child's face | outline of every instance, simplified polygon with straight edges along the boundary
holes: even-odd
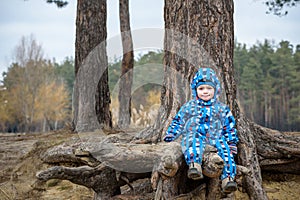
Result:
[[[205,101],[208,101],[214,97],[214,88],[212,86],[208,85],[200,85],[197,89],[197,96],[201,99]]]

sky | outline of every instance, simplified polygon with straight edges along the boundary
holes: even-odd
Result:
[[[45,58],[52,60],[54,57],[56,62],[61,63],[67,57],[74,57],[75,45],[76,0],[70,0],[67,7],[59,9],[53,4],[47,4],[45,0],[0,0],[0,79],[2,79],[1,73],[8,70],[7,69],[14,60],[14,51],[23,36],[28,37],[32,34],[36,40],[42,47],[44,51]],[[246,44],[248,47],[263,41],[266,39],[273,40],[276,44],[285,39],[295,46],[300,43],[300,4],[298,7],[290,8],[287,16],[280,17],[270,14],[266,14],[267,9],[261,0],[234,0],[235,7],[234,18],[234,29],[235,37],[239,43]],[[162,31],[164,26],[163,17],[163,0],[130,0],[130,13],[131,27],[133,34],[142,35],[148,34],[146,38],[140,36],[140,38],[151,42],[151,36],[157,34],[162,36]],[[107,15],[107,21],[108,41],[118,42],[119,29],[118,0],[108,0]],[[142,51],[153,48],[161,48],[162,44],[139,44],[143,46],[137,47]],[[119,47],[110,47],[110,49],[121,49],[120,45]],[[162,42],[162,40],[157,41]]]

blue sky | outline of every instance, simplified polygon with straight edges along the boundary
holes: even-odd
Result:
[[[67,7],[62,9],[57,9],[54,4],[47,4],[45,0],[0,0],[0,73],[7,70],[7,68],[13,60],[13,55],[14,49],[19,43],[22,36],[26,37],[34,34],[35,38],[43,47],[45,57],[49,59],[55,58],[59,64],[66,57],[74,56],[75,38],[76,3],[72,0]],[[293,45],[300,44],[300,6],[289,9],[289,15],[282,17],[266,14],[267,9],[262,2],[262,0],[235,0],[235,9],[234,18],[235,36],[238,42],[247,44],[249,46],[257,43],[257,41],[263,42],[265,39],[274,40],[277,45],[282,40],[289,40]],[[130,8],[131,26],[132,30],[148,29],[151,28],[163,29],[163,0],[130,0]],[[108,40],[119,34],[118,0],[108,0]]]

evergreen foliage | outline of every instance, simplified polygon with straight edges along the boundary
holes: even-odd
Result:
[[[272,13],[279,16],[283,16],[288,14],[287,8],[297,6],[300,2],[300,0],[266,0],[265,3],[267,5],[268,9],[267,13],[269,14]]]
[[[248,49],[245,44],[236,43],[234,50],[234,58],[235,76],[237,80],[238,88],[238,98],[241,108],[245,115],[255,122],[266,127],[272,128],[283,131],[300,131],[300,45],[297,45],[295,49],[288,41],[283,41],[276,45],[273,41],[266,40],[263,42],[259,42]],[[138,75],[134,78],[141,79],[150,74],[160,75],[157,69],[149,67],[145,70],[138,71],[140,66],[144,66],[150,63],[162,64],[163,52],[149,52],[135,61],[135,64]],[[120,71],[120,60],[110,64],[109,72],[110,88],[112,89],[119,77]],[[138,90],[138,95],[142,97],[146,97],[148,92],[153,89],[153,85],[149,84]],[[137,106],[142,102],[147,102],[141,98],[133,104]],[[154,89],[159,90],[158,86]]]
[[[261,125],[283,131],[300,131],[299,121],[300,111],[299,77],[300,73],[299,58],[299,44],[296,48],[296,51],[293,50],[293,46],[287,41],[282,41],[277,45],[265,39],[264,43],[258,43],[250,48],[248,49],[240,44],[235,44],[234,63],[238,87],[238,98],[242,109],[248,118]]]
[[[73,91],[73,87],[75,78],[74,67],[74,59],[72,58],[66,57],[64,61],[60,64],[56,63],[54,64],[55,68],[54,67],[55,75],[62,80],[67,87],[68,92],[71,100]]]
[[[283,131],[300,131],[300,44],[294,48],[288,41],[283,41],[278,44],[268,40],[263,42],[259,42],[249,48],[244,44],[236,43],[234,50],[234,61],[235,75],[238,86],[238,98],[241,109],[251,120],[263,126]],[[24,92],[28,91],[28,95],[22,97],[23,100],[32,98],[31,94],[34,87],[26,84],[36,85],[40,84],[42,89],[38,89],[36,93],[36,98],[37,104],[34,108],[42,110],[49,116],[51,116],[49,108],[56,108],[40,102],[46,102],[48,90],[64,93],[64,89],[54,85],[53,79],[59,85],[63,84],[67,92],[67,106],[63,104],[55,104],[62,106],[70,114],[71,110],[74,78],[74,58],[67,58],[60,64],[42,60],[38,64],[34,65],[27,63],[27,67],[22,66],[18,63],[13,63],[4,74],[4,81],[0,88],[0,100],[2,103],[0,106],[0,131],[20,131],[24,128],[24,124],[20,110],[22,110],[15,101],[22,99],[16,95],[25,95]],[[163,52],[160,51],[156,52],[151,51],[135,59],[134,84],[140,85],[133,90],[132,98],[133,108],[138,109],[141,105],[145,108],[152,106],[148,105],[151,94],[157,94],[152,97],[151,102],[159,102],[159,99],[152,99],[158,97],[162,80],[162,64]],[[109,86],[111,91],[114,91],[120,77],[121,61],[116,58],[109,66]],[[37,121],[43,117],[43,113],[37,111],[33,130],[39,130]],[[29,74],[30,80],[22,80],[26,68]],[[62,120],[70,120],[70,115],[60,114]],[[33,70],[29,70],[29,67],[40,66],[43,71]],[[48,97],[52,102],[60,96]],[[35,82],[32,80],[33,76],[37,76]],[[15,102],[16,104],[10,104],[7,102]],[[65,102],[65,99],[61,99],[60,102]]]
[[[64,7],[68,5],[68,1],[58,0],[46,0],[48,4],[49,3],[53,3],[56,4],[57,7],[60,8]]]
[[[163,76],[162,66],[163,54],[161,51],[150,51],[145,54],[138,57],[135,61],[134,66],[133,77],[132,100],[132,107],[138,110],[141,104],[144,108],[150,106],[145,104],[149,101],[147,99],[149,94],[153,93],[157,93],[161,88]],[[114,100],[117,87],[121,72],[121,61],[115,58],[115,61],[109,64],[109,87],[112,94],[112,99]]]

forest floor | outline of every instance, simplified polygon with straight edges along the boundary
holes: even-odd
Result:
[[[71,140],[75,141],[80,139],[78,135],[70,133],[67,131],[62,131],[45,134],[0,134],[0,200],[24,199],[59,200],[91,200],[94,192],[85,187],[74,184],[68,181],[50,180],[45,183],[41,183],[36,180],[35,175],[38,171],[48,168],[47,164],[43,164],[40,158],[44,151],[48,148]],[[263,173],[263,184],[270,200],[296,200],[300,199],[300,194],[299,190],[300,186],[300,175],[286,174],[279,174]],[[235,193],[236,199],[240,199],[247,200],[248,198],[246,194],[239,191]]]

